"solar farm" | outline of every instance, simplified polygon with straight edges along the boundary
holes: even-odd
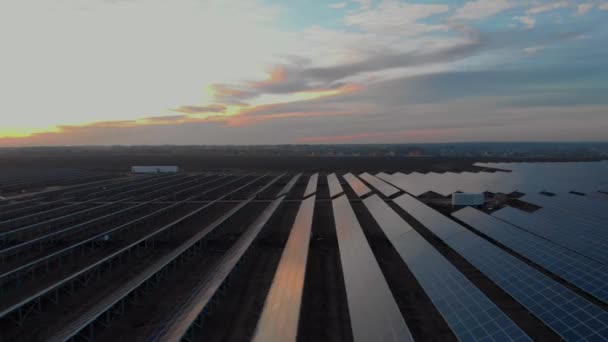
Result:
[[[410,173],[392,172],[323,172],[317,173],[225,171],[147,174],[69,169],[0,171],[0,341],[461,341],[608,341],[608,161],[571,163],[478,163],[479,172]],[[486,205],[453,207],[449,198],[456,192],[484,193]]]

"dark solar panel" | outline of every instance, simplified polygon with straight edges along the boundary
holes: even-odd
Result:
[[[453,221],[450,227],[446,227],[444,220],[446,217],[408,195],[402,195],[394,201],[434,233],[436,226],[441,226],[440,232],[444,237],[447,229],[452,230],[453,234],[441,239],[466,259],[495,283],[566,340],[604,339],[608,334],[608,313],[521,261],[503,251],[498,247],[469,231]]]
[[[454,216],[527,258],[608,304],[608,268],[600,263],[525,231],[475,209],[469,207],[452,214]]]
[[[480,340],[484,339],[503,341],[529,341],[529,337],[516,325],[491,301],[429,243],[383,201],[375,195],[363,200],[363,202],[409,268],[459,340],[466,341]]]
[[[606,247],[608,244],[608,238],[603,234],[590,234],[590,232],[582,233],[579,226],[568,222],[566,219],[560,221],[556,221],[533,213],[529,213],[510,207],[506,207],[493,213],[491,215],[542,237],[562,246],[563,246],[604,264],[608,266],[608,253],[606,253]]]

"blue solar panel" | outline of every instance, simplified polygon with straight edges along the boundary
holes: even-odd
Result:
[[[503,341],[529,341],[529,337],[514,323],[489,299],[417,232],[385,203],[377,195],[362,200],[372,215],[416,278],[458,339],[462,341],[471,341],[485,339]]]
[[[565,219],[561,222],[550,219],[542,216],[529,213],[510,207],[506,207],[493,213],[492,216],[496,217],[540,236],[595,260],[605,265],[608,265],[608,253],[606,253],[606,246],[608,246],[608,240],[604,233],[599,233],[589,230],[585,231],[582,227],[569,222]]]
[[[566,193],[554,196],[548,196],[540,194],[528,194],[519,199],[524,201],[536,204],[542,207],[552,208],[571,214],[578,215],[582,215],[604,220],[608,220],[608,202],[600,201],[572,194]]]
[[[600,263],[525,231],[475,209],[469,207],[452,214],[454,216],[527,258],[608,304],[608,268]]]
[[[558,209],[546,208],[542,208],[535,211],[533,215],[538,215],[543,217],[550,221],[555,221],[559,223],[567,222],[577,227],[577,229],[583,229],[591,234],[599,234],[604,236],[604,238],[608,237],[608,230],[605,229],[607,220],[585,215],[579,212],[566,212]]]
[[[553,330],[567,340],[604,340],[608,334],[608,312],[591,303],[518,259],[510,255],[491,243],[452,221],[451,227],[446,226],[445,221],[446,217],[408,195],[402,195],[394,201],[434,233],[437,225],[441,225],[441,234],[445,235],[449,229],[452,233],[442,240],[462,256]]]

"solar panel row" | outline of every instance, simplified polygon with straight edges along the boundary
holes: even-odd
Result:
[[[266,299],[264,307],[257,325],[253,340],[261,342],[268,341],[296,341],[304,283],[304,279],[306,268],[315,202],[315,195],[302,202],[297,215],[274,277],[273,282]]]
[[[363,202],[409,268],[459,340],[464,341],[479,341],[483,340],[494,341],[527,341],[531,339],[489,299],[429,243],[383,201],[378,196],[374,195],[363,200]]]
[[[251,222],[245,231],[234,244],[211,269],[201,281],[185,303],[177,309],[173,316],[150,340],[166,341],[169,342],[181,340],[199,315],[204,314],[204,310],[211,300],[234,269],[237,264],[243,257],[261,231],[284,200],[285,196],[277,198],[270,204],[266,208],[253,222]]]
[[[3,301],[0,310],[0,318],[19,311],[28,304],[40,300],[43,296],[50,295],[64,287],[68,287],[75,281],[92,273],[125,254],[129,253],[142,243],[176,227],[181,222],[195,215],[219,200],[228,196],[233,193],[248,187],[264,177],[258,177],[248,182],[213,201],[191,211],[170,224],[160,226],[155,230],[146,233],[140,238],[120,248],[106,251],[90,264],[86,264],[80,269],[75,272],[70,272],[70,269],[60,269],[54,273],[55,278],[45,277],[43,282],[39,279],[34,291],[10,297],[8,301]],[[83,246],[97,239],[102,235],[136,227],[143,220],[156,217],[153,215],[144,217],[118,227],[111,227],[106,232],[85,239],[54,253],[41,257],[35,261],[31,262],[23,272],[23,276],[37,264],[42,264],[60,258],[68,253],[72,253],[76,247]],[[159,210],[162,211],[180,206],[184,202],[177,202]],[[276,181],[278,177],[275,178],[258,191],[261,191]],[[14,270],[3,275],[14,274]],[[81,256],[86,256],[84,248]],[[151,227],[153,222],[146,221]],[[45,267],[47,272],[49,268]]]
[[[292,188],[293,188],[300,177],[302,173],[298,173],[290,179],[290,180],[276,196],[277,198],[286,194],[290,192]]]
[[[570,212],[557,208],[541,208],[533,212],[536,215],[541,216],[549,220],[559,222],[565,222],[567,221],[577,227],[577,229],[592,234],[602,234],[606,233],[605,227],[606,225],[606,220],[588,216],[579,212]]]
[[[562,246],[599,262],[608,266],[608,255],[606,252],[606,241],[600,237],[583,234],[576,230],[574,225],[561,221],[557,221],[542,216],[529,213],[510,207],[505,207],[491,214],[493,216],[540,236]]]
[[[331,198],[333,198],[342,193],[343,193],[343,189],[338,178],[335,173],[334,173],[327,175],[327,180],[329,189],[330,197]]]
[[[346,173],[348,174],[343,175],[343,177],[358,197],[362,197],[370,193],[372,190],[359,179],[351,173]]]
[[[63,341],[76,336],[79,332],[93,324],[105,313],[120,302],[126,300],[128,295],[139,289],[148,281],[172,264],[188,250],[196,246],[200,241],[247,204],[253,200],[257,194],[262,193],[282,176],[277,176],[259,188],[245,200],[232,207],[227,213],[204,227],[195,234],[148,267],[144,269],[122,286],[116,289],[110,294],[92,305],[80,316],[62,329],[55,331],[45,340],[52,341]],[[177,326],[186,330],[191,322],[187,319],[192,316],[192,311],[186,310],[192,308],[196,309],[201,302],[211,297],[212,293],[220,286],[242,256],[276,209],[281,203],[285,197],[283,196],[269,204],[266,208],[248,227],[235,243],[223,256],[213,273],[211,278],[205,278],[195,290],[205,289],[212,292],[199,296],[199,292],[193,291],[191,297],[182,305],[176,308],[177,312],[173,318],[183,314],[179,321],[171,319],[160,328],[173,328],[178,321]],[[208,204],[191,212],[150,235],[150,236],[159,235],[162,231],[177,226],[182,222],[202,211]]]
[[[221,223],[232,215],[232,210],[222,215],[225,205],[232,205],[242,197],[231,195],[247,187],[261,191],[267,188],[249,187],[255,180],[222,195],[222,185],[200,193],[200,188],[219,180],[225,178],[199,174],[190,176],[175,175],[96,183],[56,192],[54,196],[69,196],[55,202],[46,197],[29,202],[25,200],[16,205],[2,203],[0,229],[14,244],[16,235],[29,230],[35,234],[22,241],[42,246],[40,252],[18,262],[12,255],[0,264],[0,286],[13,281],[14,275],[31,282],[34,269],[41,283],[25,295],[2,297],[0,318],[14,317],[17,311],[45,303],[59,302],[55,294],[94,273],[111,272],[114,261],[145,241],[159,241],[185,219],[222,199],[218,207]],[[431,190],[439,193],[461,188],[454,179],[468,187],[481,189],[502,184],[490,175],[471,173],[373,175],[366,173],[357,176],[350,173],[342,176],[359,197],[366,197],[362,201],[458,339],[465,341],[502,341],[529,340],[528,336],[445,257],[402,218],[380,197],[392,197],[402,192],[391,184],[414,193]],[[453,215],[500,243],[599,299],[608,302],[608,272],[601,256],[608,258],[602,247],[608,245],[608,231],[605,224],[608,206],[602,203],[603,192],[586,197],[564,194],[550,198],[550,205],[531,214],[523,212],[516,226],[498,218],[511,207],[490,216],[470,208],[463,209]],[[608,334],[608,313],[450,219],[406,195],[394,200],[463,257],[554,331],[567,340],[604,340]],[[353,336],[356,341],[407,341],[413,338],[387,283],[347,197],[336,174],[327,176],[332,205]],[[306,267],[319,174],[309,177],[302,201],[261,314],[257,317],[256,340],[297,340],[297,336]],[[210,274],[199,287],[192,287],[193,295],[185,306],[175,306],[177,314],[163,326],[159,339],[174,340],[181,337],[224,280],[301,176],[297,174],[288,181],[267,210],[245,230],[232,249],[217,257],[220,262],[204,270]],[[61,323],[47,330],[60,340],[73,336],[108,312],[144,281],[157,273],[195,241],[190,238],[163,258],[141,268],[131,281],[118,284],[111,295],[82,310],[79,318],[59,330]],[[84,246],[98,252],[98,260],[85,253],[88,262],[71,269],[60,267],[54,278],[48,277],[48,265],[60,264],[67,255]],[[150,225],[161,215],[171,223],[135,236],[129,229]],[[126,240],[110,251],[100,250],[99,243],[107,236]],[[195,239],[204,238],[206,229],[196,231]],[[100,194],[100,199],[91,200],[91,194]],[[103,219],[117,220],[106,226]],[[105,204],[102,198],[116,200]],[[254,201],[257,205],[268,197]],[[172,214],[181,218],[174,222]],[[0,254],[8,250],[3,245]]]
[[[400,190],[391,185],[372,175],[368,173],[360,174],[360,177],[367,182],[385,196],[390,197],[400,192]]]
[[[355,341],[413,341],[411,334],[403,318],[385,279],[346,196],[342,196],[332,201],[341,262],[342,266],[353,335]]]
[[[608,267],[545,239],[518,228],[478,210],[469,207],[459,210],[452,215],[532,261],[603,301],[608,303]]]
[[[593,199],[571,194],[563,194],[555,196],[548,196],[540,194],[527,194],[520,199],[524,201],[536,204],[542,207],[546,207],[561,210],[569,214],[582,215],[588,216],[604,220],[608,220],[608,202],[600,201]]]
[[[592,192],[608,188],[608,182],[602,176],[602,171],[608,172],[608,163],[598,162],[600,163],[575,163],[579,165],[558,164],[547,167],[542,167],[532,164],[521,163],[516,166],[509,166],[502,164],[475,164],[479,166],[494,167],[501,169],[512,169],[514,172],[481,172],[475,173],[469,172],[455,173],[451,172],[439,173],[432,172],[421,174],[416,172],[405,174],[398,172],[392,175],[381,173],[376,176],[382,179],[388,181],[414,196],[419,196],[424,193],[430,191],[446,196],[458,191],[467,192],[478,192],[511,193],[517,191],[523,193],[536,193],[544,191],[559,193],[566,193],[570,191]],[[549,171],[553,176],[546,177]]]
[[[404,209],[489,278],[553,330],[567,340],[602,339],[608,336],[608,313],[521,261],[434,210],[409,195],[402,195],[394,201]]]
[[[503,170],[511,170],[510,174],[517,177],[518,191],[525,193],[537,193],[543,191],[547,191],[557,193],[566,193],[570,191],[576,191],[584,193],[593,192],[600,190],[608,191],[608,181],[605,176],[608,171],[608,161],[600,161],[598,162],[579,162],[575,163],[567,162],[520,163],[475,163],[476,166],[495,168]]]
[[[598,192],[589,192],[585,194],[587,197],[604,201],[608,201],[608,193]]]
[[[318,180],[319,175],[320,174],[316,173],[312,175],[311,175],[307,184],[303,197],[307,197],[317,192]]]

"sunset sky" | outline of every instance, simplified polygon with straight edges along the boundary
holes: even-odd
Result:
[[[342,1],[298,0],[2,0],[0,4],[0,146],[37,145],[193,144],[375,143],[490,141],[575,141],[608,140],[608,1],[484,0],[461,1],[455,0],[348,0]]]

